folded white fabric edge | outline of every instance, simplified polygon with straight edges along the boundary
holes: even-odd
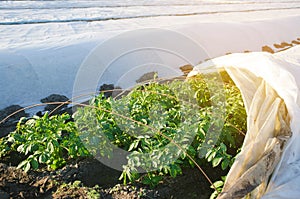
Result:
[[[260,104],[268,102],[270,104],[272,100],[276,103],[276,100],[282,100],[287,111],[289,124],[288,124],[291,131],[291,137],[285,138],[287,141],[280,156],[280,160],[276,163],[274,170],[267,181],[263,195],[252,193],[251,198],[265,198],[263,199],[284,198],[295,199],[300,197],[300,191],[299,187],[300,181],[300,102],[299,94],[300,82],[300,51],[300,46],[296,46],[288,50],[273,54],[260,52],[232,54],[216,58],[196,66],[191,73],[187,76],[190,77],[208,70],[216,68],[226,70],[241,91],[245,104],[248,116],[247,120],[248,124],[247,126],[248,130],[245,140],[254,135],[250,135],[254,133],[256,138],[268,136],[270,129],[277,129],[275,121],[279,116],[273,115],[273,119],[266,117],[268,109]],[[250,124],[253,118],[253,114],[257,117],[265,118],[265,124]],[[249,131],[251,125],[257,128],[262,128],[262,126],[269,125],[269,130],[255,130]],[[249,151],[245,151],[250,149],[244,146],[245,142],[241,152],[245,154],[250,153],[254,154],[253,148]],[[261,102],[253,102],[261,98],[258,93],[259,89],[265,93]],[[235,162],[236,165],[241,164],[237,167],[243,167],[248,162]],[[234,171],[230,170],[228,176],[237,175]],[[254,148],[258,151],[265,151],[261,148]],[[266,145],[271,140],[264,139]],[[252,144],[256,142],[256,139],[253,139]],[[246,142],[251,144],[251,139]],[[243,161],[251,161],[248,158]],[[273,99],[269,97],[272,95]],[[272,108],[278,107],[279,105]]]

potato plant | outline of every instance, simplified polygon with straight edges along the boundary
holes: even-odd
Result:
[[[89,102],[92,107],[81,108],[75,115],[81,137],[88,146],[89,151],[93,151],[93,155],[113,158],[113,151],[109,145],[111,143],[129,152],[127,165],[123,165],[123,173],[120,178],[125,183],[139,179],[144,183],[153,186],[159,183],[162,176],[167,174],[175,177],[182,173],[182,166],[195,166],[191,158],[203,163],[200,159],[211,162],[213,167],[220,165],[224,170],[231,166],[238,149],[242,145],[243,135],[246,130],[246,114],[240,92],[226,73],[221,72],[221,82],[217,74],[201,75],[183,82],[175,81],[164,83],[151,82],[146,85],[141,85],[135,88],[128,94],[117,100],[110,98],[106,99],[102,93]],[[215,120],[213,111],[219,111],[223,114]],[[138,170],[148,173],[140,178]],[[215,129],[220,130],[214,134]]]
[[[18,167],[26,171],[43,167],[54,170],[65,165],[67,160],[74,158],[92,156],[99,157],[114,158],[114,151],[113,146],[128,152],[127,162],[123,167],[123,172],[120,178],[125,184],[137,180],[152,187],[160,183],[164,175],[176,176],[182,174],[182,167],[193,167],[204,162],[210,162],[214,168],[219,166],[224,170],[231,166],[239,148],[243,141],[243,135],[246,131],[246,114],[241,94],[230,78],[225,72],[211,74],[199,75],[183,82],[175,80],[163,83],[151,82],[146,85],[140,85],[118,99],[106,98],[102,92],[91,100],[89,105],[78,108],[76,112],[72,117],[67,114],[50,116],[46,113],[43,117],[22,118],[17,125],[17,130],[0,139],[0,157],[9,156],[12,151],[22,154],[23,158]],[[139,176],[142,171],[145,175]]]
[[[50,169],[54,170],[63,166],[66,164],[66,160],[73,158],[90,156],[89,153],[82,143],[78,136],[78,132],[74,122],[68,122],[70,116],[66,114],[49,117],[47,111],[44,116],[40,117],[36,116],[28,119],[22,118],[17,125],[16,131],[11,133],[6,137],[2,138],[0,141],[0,157],[4,157],[13,151],[23,154],[24,160],[17,166],[26,172],[30,169],[37,169],[43,166],[47,165],[49,170]]]

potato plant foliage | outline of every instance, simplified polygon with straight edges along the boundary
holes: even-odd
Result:
[[[246,114],[240,92],[226,73],[221,71],[221,82],[219,74],[200,75],[183,82],[174,80],[166,83],[151,82],[146,85],[137,86],[128,94],[117,100],[110,98],[106,99],[102,93],[89,102],[93,107],[86,107],[78,110],[75,116],[80,132],[80,137],[87,145],[88,150],[95,156],[104,156],[113,159],[113,150],[110,144],[112,143],[118,147],[130,152],[127,158],[127,164],[123,166],[123,173],[121,177],[125,183],[138,179],[147,184],[154,186],[160,182],[163,175],[168,174],[174,177],[182,173],[182,166],[195,166],[191,159],[197,159],[199,164],[203,160],[211,162],[213,167],[220,165],[223,170],[227,169],[233,162],[237,150],[242,144],[244,131],[246,133]],[[146,172],[142,177],[138,175],[141,171]],[[216,112],[221,112],[216,120]]]
[[[44,116],[40,117],[36,116],[28,119],[22,118],[17,125],[16,131],[11,133],[6,137],[2,138],[0,141],[0,157],[4,157],[8,155],[13,151],[18,152],[25,159],[17,166],[26,172],[30,169],[37,169],[42,166],[46,166],[50,169],[54,170],[63,166],[66,164],[66,159],[89,156],[89,153],[79,138],[77,129],[74,122],[68,122],[70,116],[66,114],[49,117],[48,112]]]
[[[17,130],[6,137],[0,139],[0,157],[8,156],[13,151],[23,154],[24,159],[18,166],[26,171],[46,166],[50,169],[56,169],[65,165],[68,159],[89,156],[114,158],[114,146],[128,152],[127,163],[123,165],[123,172],[120,178],[125,183],[137,180],[152,187],[156,185],[162,180],[162,176],[167,174],[175,177],[182,173],[182,167],[195,166],[193,159],[199,164],[210,161],[213,167],[220,166],[224,170],[230,167],[243,140],[243,135],[246,131],[246,114],[241,94],[230,78],[225,72],[205,75],[199,75],[182,82],[176,80],[160,83],[154,81],[144,85],[140,85],[118,99],[107,98],[101,93],[93,98],[88,106],[79,108],[73,116],[74,121],[70,121],[70,116],[66,114],[49,117],[47,113],[42,117],[24,118],[18,123]],[[141,176],[137,175],[142,171],[147,173]],[[216,112],[220,113],[216,120]],[[221,82],[217,77],[221,77]]]

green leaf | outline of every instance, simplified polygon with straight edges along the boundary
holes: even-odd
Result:
[[[30,162],[26,160],[23,161],[19,164],[17,168],[22,168],[26,174],[30,169]]]
[[[132,151],[135,147],[136,149],[136,142],[132,142],[129,147],[128,151]]]
[[[34,170],[38,169],[39,165],[39,164],[36,158],[33,158],[31,161],[31,165]]]
[[[24,151],[24,144],[23,144],[19,146],[18,145],[17,151],[21,153],[25,152]]]
[[[25,161],[20,162],[17,167],[17,169],[19,169],[23,167],[24,165],[28,163],[28,161],[27,160],[23,160]]]
[[[209,199],[213,199],[217,198],[218,194],[217,190],[216,192],[215,190],[210,197]]]
[[[149,185],[151,182],[150,178],[148,177],[144,177],[142,181],[143,184]]]
[[[8,137],[7,141],[13,143],[15,142],[15,138],[13,137]]]
[[[212,184],[217,188],[223,187],[224,183],[224,182],[220,180],[221,181],[217,181]],[[215,188],[212,186],[211,184],[211,188]]]
[[[47,148],[50,153],[53,153],[55,149],[54,150],[54,146],[52,142],[50,142],[47,144]]]
[[[58,167],[58,165],[56,164],[51,164],[50,167],[52,170],[56,170]]]
[[[221,164],[221,166],[222,170],[223,170],[227,169],[228,165],[229,167],[230,161],[229,159],[224,159]]]
[[[32,144],[30,144],[26,147],[25,151],[25,155],[26,155],[31,152]]]
[[[151,189],[152,188],[159,184],[159,183],[163,178],[163,176],[161,176],[153,174],[148,173],[148,175],[144,176],[143,180],[142,178],[142,183],[148,185],[150,185]]]
[[[46,163],[49,159],[49,157],[47,155],[43,154],[42,153],[39,157],[39,163]]]
[[[153,176],[151,179],[151,180],[153,183],[153,184],[157,185],[163,178],[163,176]]]
[[[212,151],[214,152],[210,153],[207,159],[208,162],[211,162],[215,157],[217,153],[216,151]]]
[[[215,167],[219,165],[223,158],[224,157],[217,157],[213,159],[212,162],[213,167]]]
[[[173,164],[170,166],[170,170],[168,171],[170,171],[170,175],[174,178],[179,174],[183,173],[182,172],[182,171],[179,165],[175,164]]]
[[[225,144],[223,143],[220,144],[220,149],[224,152],[228,151],[227,150],[227,148]]]

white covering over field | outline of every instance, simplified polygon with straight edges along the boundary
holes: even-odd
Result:
[[[178,57],[166,62],[168,55],[158,54],[159,59],[151,60],[147,59],[143,60],[143,55],[132,56],[119,62],[104,80],[99,80],[99,84],[106,83],[116,83],[116,79],[124,72],[116,67],[121,65],[134,68],[137,60],[144,66],[144,70],[137,70],[135,74],[131,73],[128,79],[125,75],[120,84],[123,88],[131,85],[145,72],[153,70],[161,71],[160,77],[166,74],[166,68],[174,69],[175,74],[180,73],[178,67],[189,62],[194,65],[208,58],[224,55],[229,52],[260,51],[262,46],[293,40],[300,35],[299,25],[300,21],[300,2],[296,0],[285,3],[279,0],[273,1],[268,0],[264,1],[222,1],[218,0],[210,1],[190,1],[183,3],[178,0],[170,1],[41,1],[0,1],[0,12],[0,109],[13,104],[18,104],[24,106],[38,103],[40,99],[54,93],[72,97],[74,82],[79,69],[82,63],[94,48],[108,39],[127,31],[146,28],[160,28],[146,35],[168,51],[180,48],[181,42],[168,37],[165,30],[178,32],[204,49],[206,53],[191,52],[187,60]],[[135,41],[137,36],[141,41],[145,36],[141,30],[139,34],[129,34],[120,44],[116,43],[108,48],[114,52],[127,42]],[[189,52],[189,46],[185,46],[180,52]],[[165,65],[164,70],[160,69],[159,65]],[[150,45],[154,42],[150,42],[142,46]],[[106,55],[97,55],[105,59]],[[156,62],[161,58],[166,60]],[[156,66],[151,68],[151,64]]]

